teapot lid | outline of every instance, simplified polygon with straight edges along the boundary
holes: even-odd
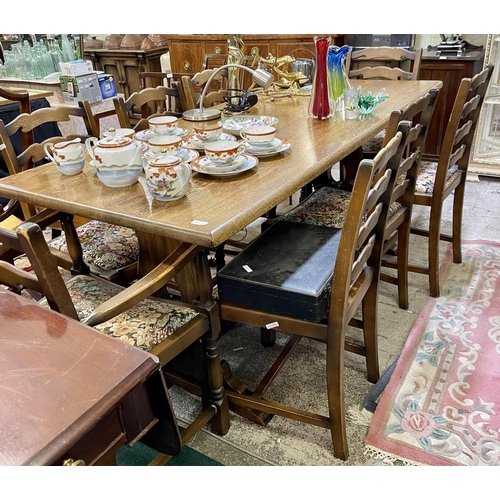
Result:
[[[150,166],[155,167],[173,167],[180,164],[182,160],[178,156],[174,156],[170,155],[161,154],[155,157],[148,161]]]
[[[106,137],[98,141],[98,146],[106,148],[114,148],[127,146],[133,143],[132,139],[125,136],[114,136],[110,137]]]

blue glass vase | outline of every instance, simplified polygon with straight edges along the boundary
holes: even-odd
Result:
[[[346,57],[352,48],[347,45],[340,47],[334,45],[330,45],[328,51],[328,66],[330,94],[332,101],[332,105],[335,111],[338,111],[342,109],[343,97],[344,88],[351,88],[351,84],[349,80],[345,64]]]

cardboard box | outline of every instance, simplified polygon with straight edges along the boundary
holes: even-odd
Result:
[[[75,76],[86,75],[94,72],[92,61],[88,60],[76,60],[78,61],[64,62],[60,62],[59,64],[62,74],[68,76]]]
[[[113,97],[117,95],[116,85],[115,84],[114,77],[111,75],[102,73],[104,74],[98,74],[98,80],[101,91],[101,94],[104,100],[105,99]]]
[[[86,74],[88,75],[74,76],[68,76],[62,75],[59,77],[62,91],[65,102],[70,103],[77,103],[81,100],[88,100],[90,103],[101,102],[102,98],[100,87],[96,73]]]

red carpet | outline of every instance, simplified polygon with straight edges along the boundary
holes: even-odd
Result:
[[[418,317],[410,333],[395,370],[379,401],[366,439],[367,453],[390,462],[400,459],[406,464],[433,465],[500,465],[500,243],[485,241],[463,242],[463,264],[452,264],[451,245],[442,267],[442,296],[437,299],[430,299]]]

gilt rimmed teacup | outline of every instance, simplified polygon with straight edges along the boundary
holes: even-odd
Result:
[[[226,166],[234,163],[245,150],[245,146],[242,144],[235,141],[215,141],[205,145],[205,156],[216,166]]]
[[[211,142],[216,141],[220,138],[223,128],[221,122],[210,122],[206,123],[202,123],[193,125],[193,130],[196,136],[202,141],[207,142]]]
[[[182,143],[182,139],[180,136],[172,135],[161,135],[159,136],[155,136],[148,138],[149,149],[154,153],[164,150],[167,154],[176,156]]]
[[[164,135],[173,134],[177,128],[178,122],[178,118],[173,116],[158,116],[156,117],[152,117],[148,119],[148,123],[151,130],[153,132],[160,135]]]
[[[252,146],[269,146],[276,136],[276,128],[272,126],[262,125],[256,125],[246,128],[240,132],[240,136]]]

